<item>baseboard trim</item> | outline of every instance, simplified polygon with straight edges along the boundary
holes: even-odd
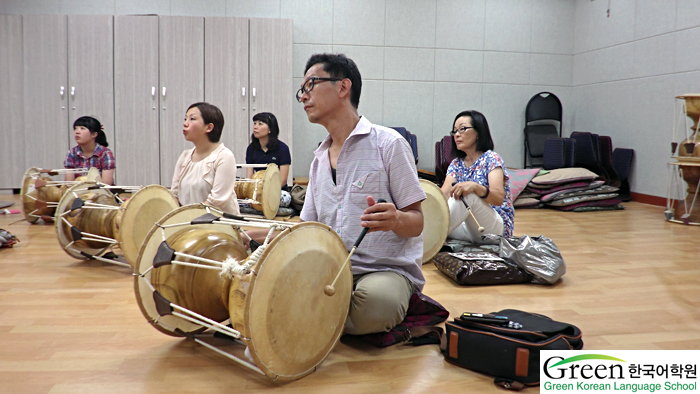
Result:
[[[666,198],[655,196],[643,194],[639,193],[631,192],[631,201],[633,201],[652,205],[665,207],[667,202]]]

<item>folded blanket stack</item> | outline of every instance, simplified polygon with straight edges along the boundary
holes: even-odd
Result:
[[[577,212],[588,211],[617,210],[625,208],[618,197],[618,188],[606,184],[601,180],[597,180],[598,175],[584,168],[574,167],[557,169],[550,171],[540,171],[527,185],[514,202],[515,208],[522,208],[526,207],[533,208],[548,207],[565,211],[573,211]]]

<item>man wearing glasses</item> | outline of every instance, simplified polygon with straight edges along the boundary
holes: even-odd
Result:
[[[413,292],[422,290],[425,280],[421,271],[423,218],[421,203],[426,197],[418,180],[413,153],[406,140],[394,130],[373,124],[365,118],[357,115],[362,83],[358,68],[351,59],[339,54],[315,54],[306,63],[304,81],[295,98],[302,104],[310,122],[323,125],[329,134],[315,152],[315,157],[310,167],[309,184],[301,217],[303,221],[316,221],[328,225],[338,233],[348,247],[352,246],[364,227],[369,228],[369,232],[351,258],[354,287],[345,333],[356,335],[387,331],[403,321]],[[376,203],[380,199],[385,199],[388,203]]]

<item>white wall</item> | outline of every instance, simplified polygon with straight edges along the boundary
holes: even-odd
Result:
[[[667,165],[671,152],[674,109],[674,97],[681,94],[700,92],[700,0],[623,0],[603,1],[577,0],[576,4],[572,110],[573,130],[594,132],[612,137],[614,147],[624,147],[635,149],[635,159],[632,169],[631,187],[634,192],[665,197],[668,179]],[[610,2],[610,17],[606,16]]]
[[[510,167],[522,166],[522,132],[525,106],[530,97],[541,91],[551,91],[562,99],[564,111],[564,133],[570,132],[572,116],[572,97],[575,0],[207,0],[0,0],[0,14],[142,14],[292,18],[294,22],[294,83],[301,84],[305,62],[311,54],[326,51],[345,53],[356,61],[363,76],[363,89],[359,111],[371,121],[388,126],[403,126],[418,136],[419,168],[434,171],[434,143],[450,130],[453,118],[460,110],[475,109],[484,112],[490,124],[496,148]],[[327,135],[324,128],[309,123],[301,106],[295,105],[293,119],[295,176],[306,176],[316,145]]]

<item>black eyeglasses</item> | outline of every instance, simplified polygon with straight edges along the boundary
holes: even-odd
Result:
[[[456,130],[451,130],[450,133],[453,136],[460,134],[460,135],[464,133],[470,129],[476,129],[473,127],[463,127]]]
[[[301,96],[305,93],[310,93],[314,88],[316,83],[327,81],[341,81],[343,78],[338,78],[316,77],[311,77],[305,81],[301,88],[297,91],[296,96],[297,101],[301,103]]]

